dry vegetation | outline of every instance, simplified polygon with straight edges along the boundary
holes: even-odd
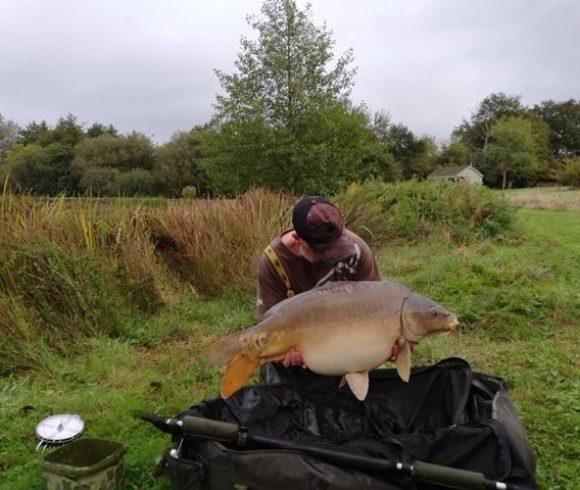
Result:
[[[515,206],[523,208],[559,210],[580,211],[580,189],[576,189],[564,187],[540,187],[538,188],[519,189],[504,191],[508,201]]]
[[[193,289],[196,295],[207,298],[239,291],[249,295],[254,291],[256,262],[261,251],[274,236],[290,226],[289,212],[295,197],[254,189],[232,200],[183,200],[161,203],[157,201],[80,199],[47,199],[17,196],[4,192],[0,202],[0,373],[45,364],[46,353],[51,350],[64,354],[75,352],[79,340],[99,335],[120,336],[130,331],[127,319],[146,318],[181,291]],[[377,183],[350,189],[339,198],[353,228],[376,242],[413,241],[436,237],[448,243],[460,243],[495,235],[512,226],[513,215],[505,203],[488,190],[438,183],[407,183],[388,185]]]

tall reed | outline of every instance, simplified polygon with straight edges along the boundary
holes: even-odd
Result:
[[[296,197],[255,189],[233,199],[156,201],[53,198],[48,199],[12,195],[5,189],[0,198],[0,373],[36,365],[47,352],[74,353],[81,339],[96,335],[120,335],[136,315],[146,316],[156,311],[183,284],[188,282],[200,296],[213,296],[236,290],[254,292],[257,258],[271,240],[290,226],[290,213]],[[449,184],[408,182],[396,184],[375,183],[353,186],[336,198],[344,212],[349,226],[377,246],[393,240],[416,242],[431,238],[457,243],[498,234],[512,226],[513,215],[506,203],[485,189]]]
[[[181,201],[170,205],[164,210],[152,211],[149,222],[152,238],[159,256],[163,258],[169,268],[185,280],[195,285],[199,292],[209,295],[217,294],[232,288],[252,290],[255,278],[255,270],[258,256],[274,237],[290,226],[290,212],[294,200],[289,196],[254,189],[236,199],[220,200]]]

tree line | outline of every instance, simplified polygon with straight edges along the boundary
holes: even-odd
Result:
[[[260,15],[248,18],[251,26],[257,33],[257,40],[242,39],[236,61],[236,71],[230,74],[215,70],[224,93],[216,98],[214,115],[207,124],[176,133],[168,142],[157,146],[147,136],[138,133],[120,134],[116,128],[97,123],[85,128],[72,114],[62,118],[54,125],[32,122],[23,129],[0,115],[0,176],[14,189],[35,194],[152,195],[179,197],[184,191],[201,195],[230,195],[258,186],[301,193],[325,193],[337,191],[350,183],[374,178],[386,181],[426,178],[438,165],[473,165],[484,174],[484,183],[494,187],[527,186],[561,177],[580,172],[580,100],[546,101],[528,108],[522,104],[520,97],[495,92],[481,100],[471,115],[456,127],[447,143],[440,147],[431,136],[419,136],[402,123],[394,123],[386,110],[373,113],[363,104],[354,104],[350,97],[356,72],[352,50],[335,57],[334,41],[327,27],[314,25],[310,8],[299,9],[294,0],[265,0]]]

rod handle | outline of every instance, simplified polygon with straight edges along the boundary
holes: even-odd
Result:
[[[240,426],[235,423],[226,422],[192,416],[185,416],[176,423],[181,427],[183,432],[193,436],[225,442],[234,442],[238,440],[240,433]]]
[[[488,480],[482,473],[443,466],[419,461],[415,461],[413,464],[412,476],[421,480],[446,486],[451,488],[475,490],[484,489],[492,489],[503,490],[513,488],[504,483]]]

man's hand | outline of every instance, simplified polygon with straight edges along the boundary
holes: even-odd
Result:
[[[292,348],[286,353],[284,358],[282,361],[283,366],[287,368],[291,366],[301,366],[305,369],[307,368],[301,355],[296,349]]]
[[[401,345],[400,347],[398,343],[394,343],[391,353],[391,358],[390,356],[389,361],[396,361],[396,360],[398,356],[401,351]],[[415,347],[416,343],[416,342],[407,341],[409,342],[411,351],[413,351]]]

